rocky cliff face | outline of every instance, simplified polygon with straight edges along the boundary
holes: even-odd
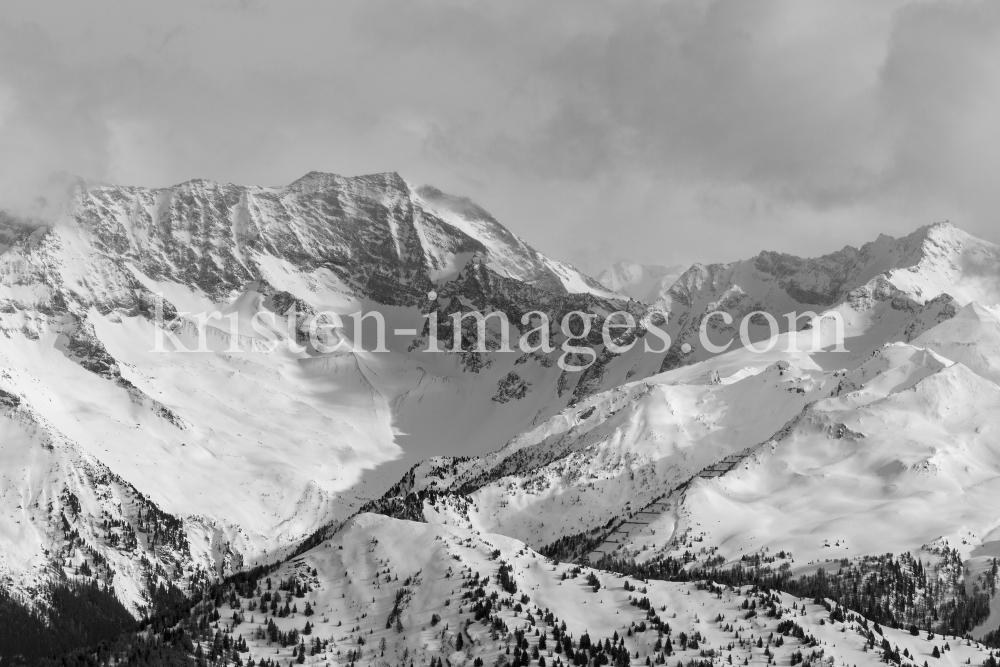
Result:
[[[88,260],[98,256],[134,267],[118,266],[122,273],[137,272],[154,281],[168,280],[197,288],[214,301],[223,301],[242,291],[249,282],[267,274],[266,261],[285,261],[300,271],[328,270],[355,292],[383,304],[417,305],[435,283],[453,276],[474,253],[485,253],[492,264],[513,277],[552,292],[601,291],[594,281],[574,272],[583,290],[570,290],[549,266],[553,264],[469,201],[447,196],[432,188],[413,190],[395,173],[348,178],[313,172],[284,188],[243,187],[197,180],[161,190],[111,186],[81,187],[66,220],[67,230],[56,230],[56,236],[72,235],[84,241]],[[111,305],[115,302],[93,286],[69,283],[67,289],[85,300]]]

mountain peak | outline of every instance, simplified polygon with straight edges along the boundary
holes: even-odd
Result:
[[[896,259],[888,277],[896,287],[916,298],[930,300],[944,292],[950,293],[962,306],[975,300],[986,305],[1000,302],[1000,246],[975,237],[947,221],[921,227],[911,234],[892,243],[888,255]]]

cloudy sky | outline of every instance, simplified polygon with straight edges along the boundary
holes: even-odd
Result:
[[[29,207],[55,171],[126,184],[164,186],[197,177],[248,184],[280,185],[315,169],[347,175],[396,170],[406,179],[472,197],[540,250],[593,272],[622,257],[653,263],[734,260],[767,248],[811,256],[947,218],[974,234],[1000,243],[1000,2],[839,0],[822,3],[798,0],[473,2],[364,0],[359,2],[37,2],[6,2],[0,17],[0,206]]]

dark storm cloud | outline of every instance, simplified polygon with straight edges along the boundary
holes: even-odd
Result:
[[[314,168],[348,174],[397,169],[406,179],[471,196],[543,251],[593,270],[620,256],[661,263],[736,259],[766,248],[811,255],[947,218],[973,233],[996,241],[998,113],[1000,109],[1000,10],[990,2],[871,2],[803,3],[792,0],[604,3],[581,1],[541,3],[373,2],[350,3],[35,3],[10,6],[0,20],[0,200],[8,206],[31,204],[52,172],[69,172],[100,180],[161,186],[195,177],[247,183],[282,184]]]

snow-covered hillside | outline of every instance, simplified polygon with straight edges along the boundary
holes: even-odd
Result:
[[[355,518],[334,537],[276,570],[246,595],[235,595],[218,609],[220,625],[247,642],[240,657],[287,662],[304,650],[304,664],[350,663],[427,664],[438,658],[453,664],[516,664],[521,654],[531,663],[559,665],[603,655],[616,664],[662,664],[703,660],[728,664],[793,664],[797,660],[817,664],[867,664],[877,659],[872,643],[881,648],[883,639],[918,665],[938,652],[948,664],[982,663],[988,654],[981,645],[949,635],[935,636],[873,626],[858,616],[840,617],[815,601],[749,587],[720,587],[639,579],[549,560],[510,538],[459,526],[428,525],[368,515]],[[296,610],[282,616],[284,607]]]

